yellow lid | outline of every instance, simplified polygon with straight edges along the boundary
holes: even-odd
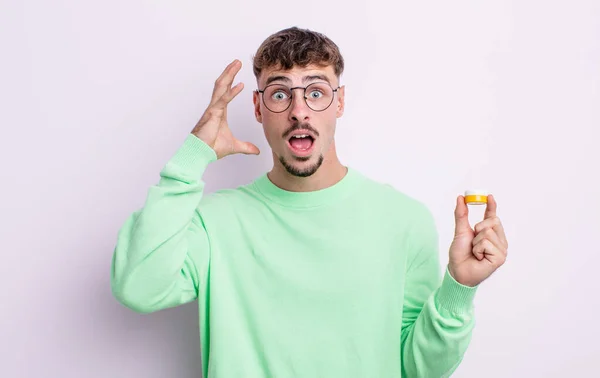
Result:
[[[484,190],[467,190],[464,195],[466,204],[477,205],[487,204],[487,201],[488,191]]]

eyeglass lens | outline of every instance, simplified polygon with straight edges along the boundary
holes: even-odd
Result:
[[[306,88],[305,95],[305,100],[308,106],[313,110],[318,111],[322,111],[329,107],[332,102],[334,92],[330,85],[326,83],[313,83]],[[287,109],[291,103],[292,95],[290,88],[284,85],[274,84],[266,87],[263,94],[264,102],[268,109],[274,112],[281,112]]]

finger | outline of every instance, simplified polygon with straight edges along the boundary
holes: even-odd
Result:
[[[472,230],[469,223],[468,216],[468,208],[464,201],[464,197],[460,194],[457,198],[455,212],[454,210],[455,220],[455,236]]]
[[[481,232],[476,235],[472,242],[473,247],[474,246],[479,243],[483,240],[487,239],[488,240],[501,251],[505,249],[505,247],[503,243],[500,239],[496,232],[491,228],[486,228]]]
[[[217,102],[220,98],[231,86],[236,75],[240,70],[242,65],[240,61],[236,59],[227,66],[220,76],[216,79],[211,100],[211,104]]]
[[[489,194],[487,197],[487,202],[486,209],[484,215],[484,219],[495,217],[496,215],[497,204],[493,195]]]
[[[477,235],[486,229],[490,228],[494,230],[505,248],[508,248],[508,244],[506,238],[503,226],[499,217],[495,216],[494,217],[485,219],[474,226],[475,234]]]
[[[480,242],[473,246],[472,251],[473,255],[480,261],[486,258],[490,259],[491,255],[493,255],[494,251],[493,252],[494,247],[490,241],[486,239],[484,239],[480,241]]]
[[[214,104],[214,107],[218,109],[225,109],[227,106],[232,100],[234,98],[244,89],[244,83],[240,82],[221,96]]]
[[[234,142],[234,153],[240,153],[250,155],[256,155],[260,154],[260,152],[259,148],[255,145],[249,142],[243,142],[236,139]]]
[[[476,259],[480,261],[484,259],[485,257],[484,253],[485,251],[485,247],[482,243],[482,241],[480,241],[480,242],[472,246],[472,252]]]
[[[501,265],[505,262],[506,258],[506,254],[502,253],[502,251],[494,245],[487,239],[484,239],[473,247],[472,251],[475,257],[480,261],[485,259],[495,265]]]
[[[501,222],[493,228],[496,233],[501,241],[502,241],[504,247],[507,248],[508,248],[508,243],[504,229],[502,224]]]
[[[225,83],[227,82],[227,78],[232,76],[233,72],[233,76],[238,72],[241,67],[242,63],[238,59],[234,59],[223,71],[220,76],[216,79],[215,83]],[[233,78],[231,78],[231,83],[233,80]]]

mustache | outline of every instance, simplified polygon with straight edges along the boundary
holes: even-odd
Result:
[[[312,127],[309,123],[302,123],[296,122],[281,136],[285,139],[293,132],[297,130],[307,130],[311,132],[316,136],[320,136],[317,130]]]

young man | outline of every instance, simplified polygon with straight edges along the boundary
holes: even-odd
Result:
[[[266,38],[254,57],[254,71],[259,89],[254,92],[255,117],[262,125],[273,155],[273,169],[248,185],[204,195],[202,176],[209,163],[232,154],[259,154],[257,146],[235,139],[227,124],[227,105],[244,89],[242,84],[232,85],[242,63],[235,59],[216,81],[210,105],[183,144],[162,169],[159,182],[150,188],[144,208],[132,214],[120,231],[113,259],[112,288],[117,300],[135,311],[147,313],[198,300],[204,378],[368,377],[448,377],[460,363],[469,343],[474,323],[472,303],[477,286],[504,263],[508,246],[492,195],[489,199],[484,220],[471,229],[463,196],[458,196],[455,210],[456,232],[449,253],[449,264],[440,277],[438,237],[433,217],[424,204],[388,186],[371,180],[338,161],[334,139],[336,120],[344,113],[344,88],[338,81],[345,65],[336,44],[321,34],[292,27]]]

